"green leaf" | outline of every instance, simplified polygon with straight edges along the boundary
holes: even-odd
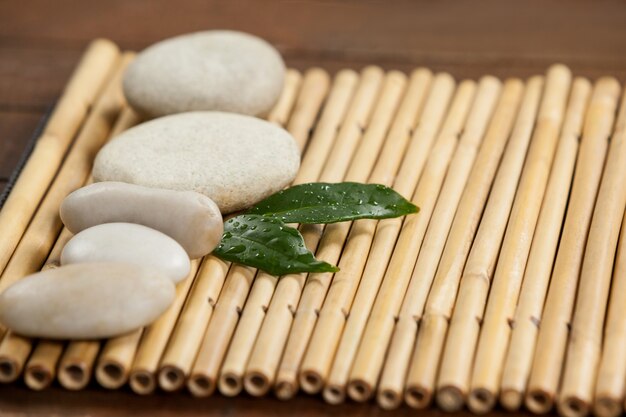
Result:
[[[222,259],[254,267],[274,275],[278,276],[290,273],[311,272],[337,272],[338,268],[325,262],[317,260],[314,256],[306,247],[302,236],[297,229],[287,226],[280,219],[253,214],[244,214],[230,219],[225,223],[223,236],[220,243],[213,253]]]
[[[279,192],[262,201],[252,208],[248,213],[276,217],[287,223],[315,224],[340,222],[367,218],[378,219],[397,217],[418,212],[419,208],[405,199],[394,190],[385,186],[376,184],[365,184],[349,182],[335,184],[325,183],[311,183],[295,186]]]

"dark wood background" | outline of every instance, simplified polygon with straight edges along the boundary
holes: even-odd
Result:
[[[297,1],[261,0],[224,1],[208,0],[112,0],[100,1],[70,0],[0,0],[0,190],[4,187],[37,123],[54,102],[88,42],[95,37],[108,37],[124,48],[137,50],[165,37],[203,29],[226,28],[248,31],[264,38],[277,46],[290,66],[302,69],[318,65],[333,72],[342,67],[360,68],[369,64],[407,71],[417,66],[447,71],[459,78],[477,78],[487,73],[499,76],[526,76],[543,72],[550,63],[559,62],[569,65],[575,74],[593,78],[612,74],[622,82],[626,81],[626,1],[556,1],[530,0],[519,2],[496,0],[431,1],[301,0]],[[105,416],[116,415],[179,416],[198,414],[209,416],[315,416],[334,415],[355,416],[410,415],[416,412],[405,408],[393,413],[383,412],[373,405],[346,404],[339,407],[326,406],[320,399],[302,396],[296,401],[285,403],[269,398],[260,400],[244,397],[233,400],[218,396],[208,399],[194,399],[185,394],[138,397],[128,391],[106,392],[96,387],[78,393],[66,392],[56,387],[42,393],[32,393],[21,385],[0,387],[0,416],[73,415]],[[433,417],[443,414],[432,409],[427,414]]]

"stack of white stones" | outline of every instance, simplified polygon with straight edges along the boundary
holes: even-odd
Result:
[[[186,278],[190,270],[190,260],[210,253],[220,241],[223,231],[222,215],[248,207],[288,185],[296,175],[300,161],[299,150],[291,135],[279,127],[255,117],[265,115],[278,98],[283,86],[285,66],[278,52],[265,41],[247,34],[228,31],[209,31],[180,36],[160,42],[144,50],[129,67],[124,78],[124,92],[130,105],[146,118],[159,117],[130,129],[116,137],[98,153],[93,170],[94,183],[69,195],[62,204],[60,214],[63,223],[75,235],[62,251],[61,267],[25,277],[0,295],[0,322],[21,335],[59,339],[86,339],[116,336],[149,324],[162,314],[174,300],[175,284]]]

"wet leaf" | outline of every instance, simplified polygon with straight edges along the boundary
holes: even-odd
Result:
[[[224,233],[220,243],[213,254],[225,260],[251,266],[277,276],[293,273],[308,272],[337,272],[338,268],[325,262],[317,260],[314,256],[306,247],[302,236],[298,230],[288,226],[281,219],[254,214],[244,214],[230,219],[225,224]]]
[[[397,217],[418,212],[419,208],[404,198],[391,188],[382,185],[346,182],[337,184],[325,183],[309,183],[288,188],[273,195],[262,201],[252,208],[248,213],[276,217],[287,223],[317,224],[324,223],[331,223],[368,218],[373,219],[381,219]]]

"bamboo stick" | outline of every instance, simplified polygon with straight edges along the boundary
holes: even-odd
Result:
[[[200,266],[201,260],[191,260],[191,269],[187,278],[178,284],[176,290],[176,296],[174,301],[166,311],[154,322],[145,328],[140,341],[130,370],[129,379],[129,385],[134,392],[141,395],[146,395],[152,393],[156,388],[156,374],[159,362],[184,303],[190,288],[195,280],[196,274]]]
[[[233,267],[227,277],[220,297],[214,309],[213,317],[209,323],[191,371],[191,376],[187,383],[188,388],[193,395],[200,396],[210,395],[214,391],[219,370],[245,301],[255,274],[255,269],[240,266]],[[328,153],[345,108],[353,93],[356,77],[354,73],[346,70],[338,74],[329,98],[303,161],[296,182],[307,182],[316,179]],[[311,118],[309,124],[309,130],[314,122]]]
[[[317,381],[318,388],[325,381],[324,397],[329,402],[335,403],[343,401],[351,364],[376,293],[381,282],[394,245],[403,223],[403,219],[391,219],[378,222],[371,251],[363,272],[353,308],[346,323],[346,330],[342,336],[339,326],[332,330],[333,339],[325,343],[325,330],[321,327],[324,322],[320,320],[303,365],[303,372],[300,379],[304,387],[316,388],[313,383]],[[438,135],[438,131],[449,132],[459,123],[458,119],[463,117],[463,105],[454,104],[454,112],[444,119],[448,111],[455,85],[449,74],[439,74],[435,78],[431,92],[413,137],[408,151],[404,158],[394,186],[399,193],[405,195],[413,194],[419,178],[428,178],[433,169],[430,160],[426,165],[426,158],[431,148],[441,148],[442,134]],[[346,319],[347,309],[343,308],[336,312],[336,316]],[[334,350],[338,341],[339,347],[333,363],[333,356],[328,354],[328,349]],[[419,216],[428,215],[428,211],[423,208]],[[464,94],[460,102],[470,99]],[[324,379],[330,369],[329,381]],[[334,323],[343,325],[342,321]]]
[[[448,407],[458,407],[462,402],[466,394],[479,332],[478,319],[482,319],[489,289],[493,265],[496,261],[499,248],[499,240],[493,240],[483,259],[479,254],[477,262],[472,263],[471,255],[461,286],[461,294],[456,306],[452,322],[446,353],[442,367],[442,377],[449,388],[445,388],[441,391],[447,394]],[[527,246],[530,242],[540,204],[543,197],[544,189],[558,136],[559,123],[552,124],[540,121],[537,125],[512,210],[496,272],[496,282],[501,282],[503,270],[509,273],[512,281],[516,281],[525,260]],[[567,72],[559,68],[550,71],[540,113],[545,118],[546,110],[553,111],[545,104],[564,96],[563,91],[569,81]],[[488,407],[493,400],[493,393],[486,388],[473,391],[470,404],[471,409],[476,412],[481,411],[478,406]],[[481,372],[485,356],[481,356],[482,343],[478,346],[479,356],[474,364],[475,374]],[[496,233],[491,235],[499,236],[506,222],[508,212],[497,220]],[[461,335],[463,335],[465,358],[458,355],[459,346],[455,346]],[[495,288],[491,291],[503,299],[506,295],[503,289]],[[456,360],[453,368],[446,363],[448,356]],[[499,370],[498,356],[491,363],[495,370]],[[476,382],[472,381],[472,388],[476,388]],[[459,306],[462,306],[468,310],[459,310]],[[484,219],[492,220],[485,215]],[[454,400],[453,406],[449,400]]]
[[[402,157],[410,139],[410,132],[416,123],[432,78],[431,72],[423,68],[416,70],[412,73],[408,87],[401,103],[373,172],[369,180],[370,182],[390,186],[393,179],[400,165]],[[298,370],[312,335],[319,311],[322,307],[320,299],[311,297],[312,301],[320,304],[313,304],[303,300],[308,299],[305,287],[303,298],[296,312],[293,323],[277,373],[274,388],[278,397],[284,400],[294,396],[298,388]],[[353,223],[345,248],[341,255],[341,271],[346,271],[345,264],[351,265],[355,262],[365,263],[377,221],[369,220]],[[329,287],[327,298],[337,297],[337,291],[344,291],[348,289],[344,278],[344,285],[334,283],[342,279],[340,274],[335,274]],[[353,239],[360,241],[365,240],[366,244],[354,244]],[[356,292],[356,279],[350,283]],[[367,228],[363,228],[363,222],[368,223]],[[325,281],[318,280],[318,284]],[[355,276],[348,273],[351,278]],[[344,260],[351,257],[350,261]]]
[[[166,391],[174,391],[180,389],[184,384],[186,376],[189,372],[213,310],[216,301],[219,295],[230,264],[213,256],[207,256],[192,288],[184,309],[179,318],[172,334],[171,339],[164,353],[159,366],[158,381],[161,388]]]
[[[42,340],[37,343],[34,349],[31,356],[26,365],[24,372],[24,379],[26,384],[32,389],[37,390],[41,390],[47,387],[55,377],[56,373],[57,364],[63,352],[64,345],[61,341]],[[60,266],[60,256],[63,248],[72,236],[71,232],[64,227],[42,269],[43,270]],[[125,107],[122,111],[109,136],[111,138],[139,122],[139,117],[132,109]],[[27,356],[13,356],[14,363],[20,370]],[[28,353],[32,348],[30,339],[22,338],[20,342],[28,341]],[[93,181],[90,177],[85,184],[89,184]]]
[[[220,292],[230,264],[212,256],[207,256],[200,270],[166,349],[159,365],[158,381],[161,388],[167,391],[174,391],[183,387],[186,378],[189,373]],[[289,69],[286,81],[281,97],[268,117],[269,121],[282,125],[287,123],[297,97],[302,78],[299,72]],[[315,80],[318,76],[318,72],[308,73],[305,86],[309,91],[311,83],[311,79]],[[305,142],[306,138],[301,138],[301,142]],[[114,371],[117,376],[121,373]]]
[[[253,395],[264,395],[273,385],[277,370],[294,317],[297,310],[314,313],[320,306],[333,274],[290,274],[280,279],[264,320],[256,341],[251,341],[250,348],[251,352],[244,379],[244,385],[247,391]],[[390,125],[404,92],[406,84],[406,75],[392,70],[386,76],[375,108],[355,154],[344,177],[339,179],[354,182],[366,182],[375,164]],[[317,257],[333,264],[337,263],[350,228],[350,222],[330,224],[325,229],[323,236],[317,238],[311,247],[317,246]],[[330,182],[338,179],[323,175],[322,181]],[[258,377],[266,381],[262,386],[253,382]],[[300,300],[304,293],[304,305]]]
[[[144,329],[142,328],[128,334],[109,339],[105,343],[98,358],[95,370],[95,377],[98,383],[103,387],[109,389],[117,389],[123,386],[128,380],[130,373],[130,369],[143,333]]]
[[[159,367],[158,381],[161,388],[166,391],[174,391],[183,387],[186,377],[189,373],[208,323],[221,290],[230,264],[212,256],[208,256],[205,260],[179,319],[170,340]]]
[[[442,347],[441,351],[429,350],[429,355],[434,361],[433,366],[439,363],[441,367],[436,385],[438,405],[446,411],[459,410],[463,405],[469,378],[469,367],[473,353],[466,349],[467,340],[471,340],[466,331],[478,333],[477,323],[475,328],[466,327],[466,319],[475,320],[476,300],[477,296],[485,296],[486,291],[484,287],[493,271],[508,218],[534,125],[540,98],[540,90],[532,86],[537,83],[543,86],[543,78],[534,76],[528,82],[527,93],[524,98],[511,139],[497,174],[479,227],[462,274],[453,315],[451,305],[455,298],[442,297],[436,308],[445,314],[435,313],[429,316],[430,321],[424,323],[422,331],[425,335],[420,341],[434,341],[433,346]],[[452,316],[446,341],[444,346],[449,316]],[[431,335],[425,332],[432,330],[433,339],[425,337]],[[451,280],[456,278],[448,274]],[[434,324],[428,328],[429,322]],[[424,350],[418,345],[418,350]],[[438,355],[442,355],[441,362]]]
[[[92,42],[74,71],[44,130],[38,140],[14,187],[0,212],[0,228],[2,235],[0,242],[0,274],[4,271],[11,257],[18,245],[46,192],[52,182],[75,136],[87,118],[92,106],[111,77],[119,61],[119,50],[113,43],[107,40],[100,39]]]
[[[59,382],[67,388],[76,390],[84,388],[88,384],[100,346],[99,341],[74,341],[67,346],[59,367]],[[168,328],[180,308],[186,294],[177,290],[177,296],[174,303],[163,316],[148,329],[156,328],[152,335],[151,341],[157,346],[152,349],[146,349],[144,356],[145,362],[150,365],[151,353],[159,350],[159,343],[162,339],[162,335],[159,330]],[[55,346],[55,342],[42,342],[41,349],[49,355],[41,357],[35,370],[40,373],[45,363],[47,369],[53,369],[60,351],[59,346]],[[122,114],[118,123],[113,130],[113,136],[120,133],[138,122],[138,117],[132,110]],[[142,331],[138,330],[121,338],[124,342],[131,343],[138,342]],[[129,357],[129,350],[124,346],[119,346],[120,339],[111,339],[118,352],[122,351]],[[182,283],[179,288],[189,288],[189,284]],[[140,381],[144,382],[148,379],[140,377]],[[195,261],[192,265],[192,271],[194,264],[197,271],[197,266]],[[127,376],[115,374],[118,378]],[[109,385],[106,380],[103,385]],[[52,370],[47,374],[53,374]],[[92,182],[90,177],[88,183]],[[62,249],[64,243],[59,247]],[[190,277],[187,281],[191,281]],[[114,384],[119,382],[111,382]]]
[[[624,183],[626,176],[626,93],[622,101],[620,111],[610,145],[606,163],[590,228],[580,278],[579,288],[574,313],[561,386],[557,405],[560,413],[566,417],[586,415],[591,407],[593,398],[593,390],[600,358],[600,351],[612,271],[621,221],[626,207],[626,187]],[[609,79],[614,83],[616,92],[620,90],[616,80]]]
[[[420,182],[412,200],[422,205],[420,215],[406,218],[387,271],[363,335],[350,375],[347,389],[349,397],[357,401],[364,401],[372,395],[380,375],[385,355],[395,324],[395,319],[400,309],[401,300],[407,289],[412,271],[418,256],[425,232],[433,212],[442,210],[443,205],[450,203],[455,209],[481,143],[487,126],[500,93],[500,83],[496,78],[488,76],[481,78],[475,100],[470,111],[471,96],[467,108],[460,121],[465,124],[463,133],[459,135],[461,129],[448,137],[444,137],[438,146],[433,149],[426,172],[433,177],[427,175],[428,183]],[[427,205],[422,202],[428,199],[432,200]],[[426,283],[426,292],[431,284]]]
[[[27,386],[33,390],[39,391],[49,387],[56,376],[56,366],[63,352],[65,345],[61,342],[56,341],[54,342],[39,342],[33,351],[28,361],[24,370],[24,380]]]
[[[266,120],[281,126],[286,126],[292,111],[302,83],[302,76],[299,71],[292,69],[288,69],[285,78],[284,87],[278,100],[268,115]]]
[[[96,358],[100,349],[100,341],[72,341],[66,347],[60,362],[58,380],[66,389],[79,390],[83,388],[89,383]],[[144,368],[140,370],[150,369],[155,353],[162,349],[163,342],[163,333],[169,334],[174,321],[191,283],[193,277],[189,277],[187,281],[178,286],[176,299],[172,306],[154,323],[147,330],[152,330],[149,349],[140,352],[144,353],[142,365]],[[120,133],[139,121],[138,116],[132,111],[122,113],[118,122],[112,132],[112,136]],[[56,363],[56,358],[52,354],[57,354],[60,350],[54,346],[54,342],[43,342],[49,344],[43,347],[52,355],[46,358],[48,364]],[[137,334],[142,330],[138,330],[128,335],[130,340],[138,340]],[[192,261],[192,272],[197,271],[197,261]],[[59,240],[61,250],[65,243]],[[87,183],[93,182],[90,177]],[[147,379],[139,378],[143,382]]]
[[[412,193],[425,165],[426,157],[434,141],[447,109],[454,90],[454,80],[447,74],[440,74],[435,77],[428,98],[420,115],[416,130],[412,133],[409,147],[404,157],[400,171],[403,175],[398,175],[395,185],[396,191],[404,195]],[[304,360],[299,380],[304,390],[311,393],[312,389],[319,389],[324,382],[330,370],[337,344],[342,336],[341,327],[347,318],[344,311],[340,310],[334,315],[337,317],[336,326],[328,327],[323,321],[317,324]],[[402,219],[391,219],[378,222],[373,247],[377,249],[370,252],[368,263],[382,277],[386,264],[382,265],[384,259],[388,259],[402,223]],[[358,329],[362,328],[367,315],[364,310],[371,305],[371,301],[364,300],[363,309],[358,310],[360,314],[351,314],[346,326],[352,326]],[[357,296],[357,300],[360,304],[363,299],[369,297],[373,299],[377,289],[370,287],[370,291],[366,291],[361,297]],[[320,314],[320,319],[330,318],[331,314]],[[340,377],[347,380],[347,372],[340,372]],[[380,257],[376,263],[373,255]],[[335,363],[343,364],[345,362],[335,360]],[[325,331],[316,330],[323,326]],[[347,339],[349,344],[354,339]],[[333,309],[338,306],[327,307]],[[342,351],[349,354],[349,350]]]
[[[324,70],[319,68],[312,68],[306,71],[297,100],[293,107],[291,115],[287,124],[286,128],[296,141],[300,150],[301,154],[306,155],[305,149],[309,142],[311,130],[314,125],[321,107],[327,95],[329,87],[330,81],[328,73]]]
[[[176,309],[170,309],[161,319],[161,324],[152,330],[152,325],[148,330],[147,335],[140,330],[117,339],[111,339],[103,352],[101,364],[97,369],[96,376],[103,385],[110,387],[121,386],[130,376],[132,379],[132,370],[129,371],[130,363],[136,355],[140,358],[138,364],[136,359],[132,366],[136,368],[135,379],[130,381],[132,388],[143,393],[150,393],[156,385],[153,373],[155,362],[159,360],[180,311],[182,304],[185,300],[191,284],[188,284],[177,295]],[[309,84],[307,89],[310,93],[310,102],[302,103],[301,109],[308,114],[316,107],[312,103],[321,101],[319,89],[312,90]],[[296,140],[303,146],[308,130],[300,129]],[[319,76],[320,70],[314,69],[309,72],[315,76]],[[287,116],[273,111],[274,117],[284,118]],[[287,90],[296,87],[292,82],[286,85]],[[294,95],[288,92],[283,92],[282,97]],[[145,342],[144,339],[149,339],[150,343]],[[289,110],[284,104],[283,109]]]
[[[238,317],[231,314],[234,307],[238,313],[242,306],[228,303],[233,301],[243,304],[249,288],[249,280],[254,279],[255,269],[239,266],[234,266],[226,280],[225,291],[227,304],[224,304],[224,299],[215,309],[216,319],[209,326],[205,340],[212,340],[211,344],[204,345],[204,353],[209,362],[215,365],[212,369],[211,385],[204,387],[204,375],[198,378],[199,384],[195,385],[205,391],[200,395],[208,395],[213,391],[217,370],[228,345]],[[319,128],[310,143],[295,183],[309,182],[317,179],[316,173],[320,171],[328,153],[338,120],[333,123],[333,118],[338,116],[332,112],[337,111],[342,114],[356,82],[356,76],[354,72],[348,70],[338,73],[337,80],[331,92],[328,105],[324,112]],[[318,107],[315,114],[311,113],[306,122],[309,127],[306,131],[310,130],[322,102],[318,102]],[[222,332],[226,329],[228,336],[216,337],[211,336],[212,332]],[[211,356],[218,356],[218,361],[213,360]],[[248,289],[240,286],[247,285]],[[296,105],[296,109],[303,107]],[[290,124],[290,130],[294,129]]]
[[[229,351],[221,370],[222,378],[221,390],[228,395],[234,395],[242,389],[245,367],[267,311],[278,278],[261,272],[257,277],[245,307],[232,344],[233,348]],[[383,72],[377,67],[371,67],[363,71],[362,82],[352,101],[351,107],[337,136],[332,152],[328,155],[323,168],[316,178],[324,181],[335,182],[341,179],[346,171],[364,129],[368,124],[374,105],[374,101],[378,96],[382,84]],[[321,231],[320,227],[304,226],[302,232],[307,246],[314,251],[316,244],[317,236]]]
[[[268,306],[277,283],[278,278],[264,273],[259,273],[251,290],[249,298],[244,309],[236,332],[233,337],[232,346],[226,357],[222,366],[219,384],[220,391],[224,394],[230,396],[235,395],[243,389],[243,376],[245,367],[266,314]],[[337,159],[331,163],[327,162],[321,175],[323,178],[329,172],[337,172],[337,168],[344,170],[351,157],[347,157],[342,160]],[[339,134],[338,144],[342,143],[344,138],[349,138],[355,131],[354,126],[351,125]],[[314,247],[315,243],[310,240],[316,236],[314,231],[310,237],[305,232],[305,239],[308,247]],[[327,157],[319,158],[323,162]],[[375,70],[377,77],[379,69]],[[352,149],[348,152],[353,153]],[[319,175],[314,178],[318,179]]]
[[[100,341],[74,341],[67,345],[65,349],[59,365],[58,378],[59,383],[65,388],[69,390],[80,390],[86,387],[90,380],[94,363],[100,347]]]
[[[83,185],[89,175],[91,164],[96,153],[108,137],[111,127],[125,103],[119,81],[125,67],[133,56],[125,54],[120,65],[117,66],[111,82],[107,86],[103,94],[96,103],[59,172],[37,211],[9,263],[4,271],[0,280],[0,292],[23,277],[39,270],[51,249],[62,227],[58,212],[60,204],[66,195]],[[6,330],[0,325],[0,334]]]
[[[193,356],[188,354],[187,349],[193,349],[193,335],[201,337],[204,329],[197,330],[203,323],[202,317],[197,317],[202,313],[206,313],[206,309],[211,310],[214,305],[205,303],[205,290],[210,292],[209,300],[216,299],[221,286],[219,278],[225,275],[226,271],[219,271],[219,265],[220,261],[209,256],[205,261],[200,271],[193,287],[190,303],[191,307],[186,306],[180,318],[182,330],[175,329],[171,342],[172,346],[168,346],[164,356],[173,360],[170,352],[177,352],[181,355],[183,363],[191,363]],[[128,380],[130,369],[143,333],[143,329],[139,329],[130,334],[111,339],[104,346],[96,368],[96,378],[102,386],[113,389],[121,386]],[[280,125],[287,120],[297,96],[297,92],[301,83],[301,76],[297,71],[289,70],[284,89],[277,103],[267,119]],[[168,368],[167,377],[163,376],[164,380],[173,384],[177,382],[173,378],[180,376],[177,368]],[[186,334],[185,339],[176,335],[181,331]],[[191,322],[188,318],[191,313],[196,314]],[[216,270],[214,262],[218,262],[218,266]],[[304,142],[304,138],[299,138]],[[318,90],[315,95],[319,94]],[[178,384],[182,385],[183,381]]]
[[[519,300],[514,319],[509,350],[507,354],[502,376],[500,401],[504,407],[510,410],[517,410],[521,405],[532,362],[538,328],[556,253],[575,167],[585,112],[591,89],[590,83],[586,79],[578,78],[573,83],[572,92],[566,114],[543,206],[542,206],[526,268]],[[604,154],[606,150],[598,149],[598,154]]]
[[[107,137],[112,124],[124,103],[119,82],[124,67],[129,62],[130,56],[124,56],[114,75],[113,79],[97,102],[92,113],[88,117],[72,149],[69,153],[56,179],[45,197],[4,272],[0,281],[0,293],[23,277],[37,271],[52,248],[62,226],[58,213],[60,203],[68,193],[81,186],[86,177],[97,148],[99,148]],[[20,374],[26,360],[32,349],[32,343],[30,339],[9,332],[0,345],[0,380],[8,382],[15,380]],[[0,324],[0,335],[6,332],[6,328]]]
[[[35,390],[42,390],[48,387],[52,382],[56,376],[57,370],[57,365],[63,353],[65,345],[64,341],[52,340],[39,340],[36,345],[29,359],[28,356],[32,349],[33,340],[19,336],[13,343],[9,338],[12,334],[10,331],[3,342],[9,345],[14,343],[21,344],[27,347],[24,355],[7,354],[5,358],[10,359],[11,366],[16,369],[15,375],[16,379],[22,371],[24,361],[28,358],[24,371],[24,380],[28,387]],[[60,258],[63,248],[73,235],[64,227],[41,271],[60,267]],[[9,350],[16,351],[15,347]]]
[[[172,391],[182,387],[186,377],[189,373],[208,323],[228,270],[229,265],[216,258],[210,257],[201,273],[201,279],[193,289],[188,304],[179,320],[180,324],[176,329],[169,346],[161,362],[161,369],[159,373],[159,386],[168,391]],[[296,94],[290,94],[294,99],[289,107],[282,106],[284,115],[279,119],[286,121],[295,101]],[[305,91],[310,89],[312,79],[310,72],[306,82]],[[306,122],[311,124],[312,118],[308,117]],[[309,100],[308,93],[304,97]],[[205,303],[208,297],[210,303]]]
[[[613,277],[610,302],[604,335],[603,350],[595,389],[594,412],[599,417],[618,417],[623,411],[622,406],[625,398],[626,390],[626,346],[626,314],[624,310],[626,306],[626,214],[622,223],[620,240]]]
[[[14,333],[8,329],[0,345],[0,382],[7,383],[15,381],[20,376],[23,366],[31,351],[31,339],[19,335]]]
[[[522,177],[505,234],[490,292],[486,304],[480,336],[476,339],[468,339],[470,346],[477,342],[476,353],[473,366],[468,403],[470,410],[477,413],[485,413],[491,410],[496,403],[513,318],[524,273],[542,204],[551,204],[545,201],[545,193],[557,146],[567,99],[571,82],[571,73],[565,66],[554,65],[547,72],[545,91],[538,114],[534,134],[536,138],[529,152],[527,174]]]
[[[569,205],[560,245],[554,267],[539,330],[525,401],[526,406],[535,413],[544,413],[551,410],[560,379],[569,331],[568,327],[570,323],[586,241],[604,165],[605,157],[618,98],[618,91],[611,80],[601,80],[596,84],[585,118],[583,134]]]
[[[404,396],[408,405],[415,408],[425,408],[431,403],[448,324],[448,319],[452,314],[462,272],[493,183],[498,177],[512,178],[516,182],[525,156],[530,137],[534,115],[536,111],[544,82],[540,76],[529,80],[522,97],[518,93],[517,100],[507,103],[503,101],[498,107],[484,143],[494,142],[500,146],[485,147],[478,156],[471,173],[450,231],[419,326],[416,344],[408,371]],[[501,160],[502,172],[497,172],[501,156]],[[504,91],[502,100],[506,99]],[[494,186],[494,192],[498,189]]]
[[[428,290],[436,272],[444,246],[455,216],[457,204],[461,210],[467,205],[468,198],[465,193],[447,192],[446,187],[458,187],[459,177],[449,175],[445,183],[430,222],[406,293],[404,297],[378,389],[378,402],[383,408],[390,409],[397,408],[402,402],[406,377],[411,355],[417,334],[419,321],[422,316]],[[492,179],[508,138],[508,132],[512,126],[515,114],[523,92],[523,83],[517,79],[511,79],[506,82],[484,137],[483,143],[470,174],[467,178],[468,187],[473,187],[477,173],[491,172]],[[483,129],[487,126],[477,126],[478,129]],[[502,124],[506,126],[503,134]],[[473,193],[471,199],[478,197]],[[450,197],[446,201],[445,196]]]

